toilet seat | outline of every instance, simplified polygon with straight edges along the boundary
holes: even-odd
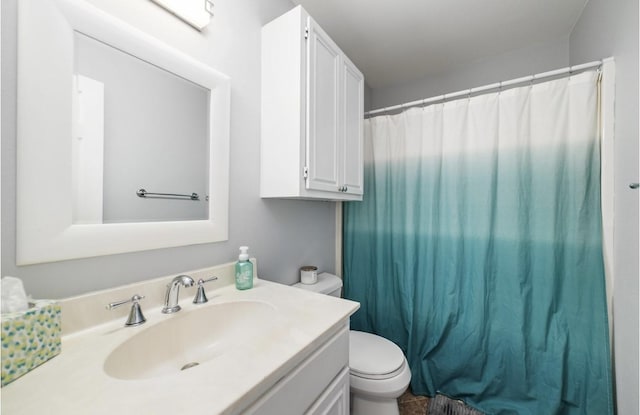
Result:
[[[383,399],[396,399],[406,390],[410,382],[411,376],[411,372],[408,364],[404,363],[396,376],[385,379],[373,379],[357,376],[350,372],[350,386],[351,392],[363,396],[367,396],[374,400]]]
[[[377,380],[389,379],[398,375],[403,371],[406,364],[406,360],[402,351],[396,344],[382,337],[373,334],[352,330],[350,333],[350,357],[349,364],[351,375],[366,379]]]

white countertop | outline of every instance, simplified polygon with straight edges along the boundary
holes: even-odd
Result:
[[[358,309],[358,303],[294,288],[262,280],[256,280],[253,290],[239,291],[231,284],[208,293],[209,303],[197,306],[188,301],[181,302],[183,310],[175,315],[162,314],[159,307],[143,310],[148,322],[138,327],[125,327],[121,318],[62,337],[62,353],[1,389],[3,414],[137,414],[234,414],[240,412],[259,397],[346,323],[348,317]],[[255,343],[244,344],[220,357],[210,360],[188,370],[155,378],[136,380],[121,380],[108,376],[102,368],[107,356],[119,345],[137,333],[167,319],[224,301],[248,300],[268,302],[277,308],[279,324],[268,336]]]

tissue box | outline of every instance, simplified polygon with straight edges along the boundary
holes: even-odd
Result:
[[[1,339],[2,344],[1,353],[1,386],[4,386],[60,353],[61,349],[61,306],[55,302],[48,300],[37,300],[29,304],[30,308],[26,311],[2,314],[1,319],[2,330]]]

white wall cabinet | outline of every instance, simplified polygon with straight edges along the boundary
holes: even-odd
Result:
[[[262,28],[262,104],[261,137],[261,197],[339,200],[362,200],[363,188],[363,118],[364,76],[322,29],[299,5]]]

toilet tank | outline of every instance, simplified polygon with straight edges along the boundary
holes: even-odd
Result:
[[[330,295],[336,297],[341,297],[342,281],[339,277],[332,274],[326,273],[319,273],[316,284],[304,284],[300,282],[293,285],[294,287],[304,289],[318,293]]]

